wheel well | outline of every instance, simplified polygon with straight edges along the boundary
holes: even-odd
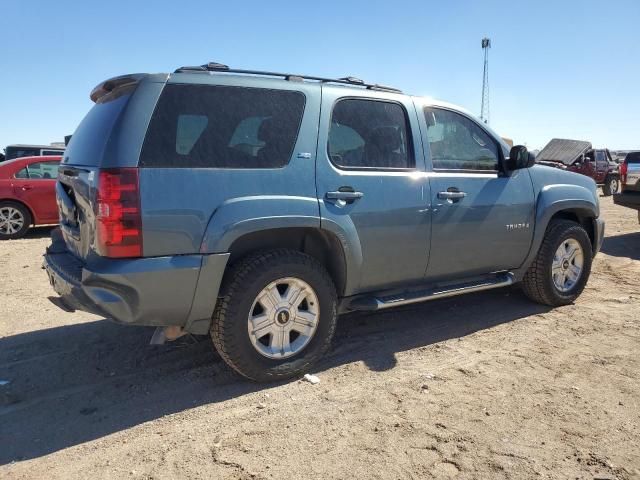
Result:
[[[332,279],[339,295],[343,295],[346,281],[346,262],[342,245],[338,238],[332,233],[318,229],[302,227],[298,228],[279,228],[259,231],[247,234],[235,240],[229,248],[230,255],[229,265],[251,253],[262,250],[267,250],[279,248],[286,248],[303,252],[315,258],[324,265]]]
[[[557,212],[552,216],[551,221],[555,219],[562,219],[574,221],[582,226],[586,231],[590,239],[592,246],[595,246],[596,238],[596,231],[595,218],[592,213],[587,210],[574,209],[576,210],[565,210]]]
[[[5,199],[0,199],[0,204],[3,203],[10,203],[17,204],[25,208],[29,213],[31,217],[31,224],[29,225],[35,225],[35,222],[36,218],[33,211],[32,210],[28,205],[21,201],[13,199],[14,198],[3,198]]]

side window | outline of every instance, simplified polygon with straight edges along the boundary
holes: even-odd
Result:
[[[14,176],[14,178],[19,179],[28,179],[29,177],[28,172],[26,167],[18,171]]]
[[[29,165],[18,172],[15,176],[15,178],[44,179],[56,179],[57,177],[59,162],[38,162]],[[17,176],[22,175],[24,176]]]
[[[338,102],[333,109],[327,147],[330,159],[337,166],[349,168],[407,169],[416,167],[410,137],[409,123],[404,108],[396,103],[358,99],[346,99]]]
[[[424,111],[427,127],[427,135],[434,169],[455,170],[469,170],[494,171],[498,170],[499,156],[497,144],[483,129],[474,122],[463,115],[447,110],[427,107]]]
[[[175,148],[177,153],[181,155],[189,155],[195,144],[202,134],[208,123],[208,117],[204,115],[178,115],[178,118],[176,130],[176,144]]]
[[[6,160],[8,160],[30,156],[39,156],[39,149],[20,147],[7,147],[6,152]]]
[[[282,90],[221,86],[169,84],[165,87],[151,121],[141,154],[140,165],[146,167],[189,168],[277,168],[285,166],[291,158],[304,112],[305,98],[301,92]]]
[[[599,164],[606,164],[607,162],[605,152],[601,150],[597,150],[595,155],[596,161]]]

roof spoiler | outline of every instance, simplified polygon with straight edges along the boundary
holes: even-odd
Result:
[[[90,93],[90,98],[93,102],[97,102],[99,99],[108,94],[117,88],[128,85],[132,85],[137,83],[148,74],[136,73],[134,74],[129,74],[111,78],[97,85]]]

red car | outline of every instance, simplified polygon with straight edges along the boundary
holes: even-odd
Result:
[[[58,156],[36,156],[20,158],[0,163],[0,240],[20,238],[25,235],[31,225],[57,224],[59,220],[56,202],[55,189],[58,167],[62,157]]]

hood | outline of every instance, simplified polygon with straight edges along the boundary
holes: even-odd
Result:
[[[540,151],[536,157],[536,163],[555,162],[568,166],[575,162],[578,158],[592,148],[591,142],[575,140],[554,138]]]
[[[594,180],[590,177],[564,169],[550,167],[543,165],[535,165],[528,170],[530,170],[532,179],[534,186],[538,190],[550,185],[558,185],[562,184],[579,186],[588,189],[597,197],[597,186]]]

